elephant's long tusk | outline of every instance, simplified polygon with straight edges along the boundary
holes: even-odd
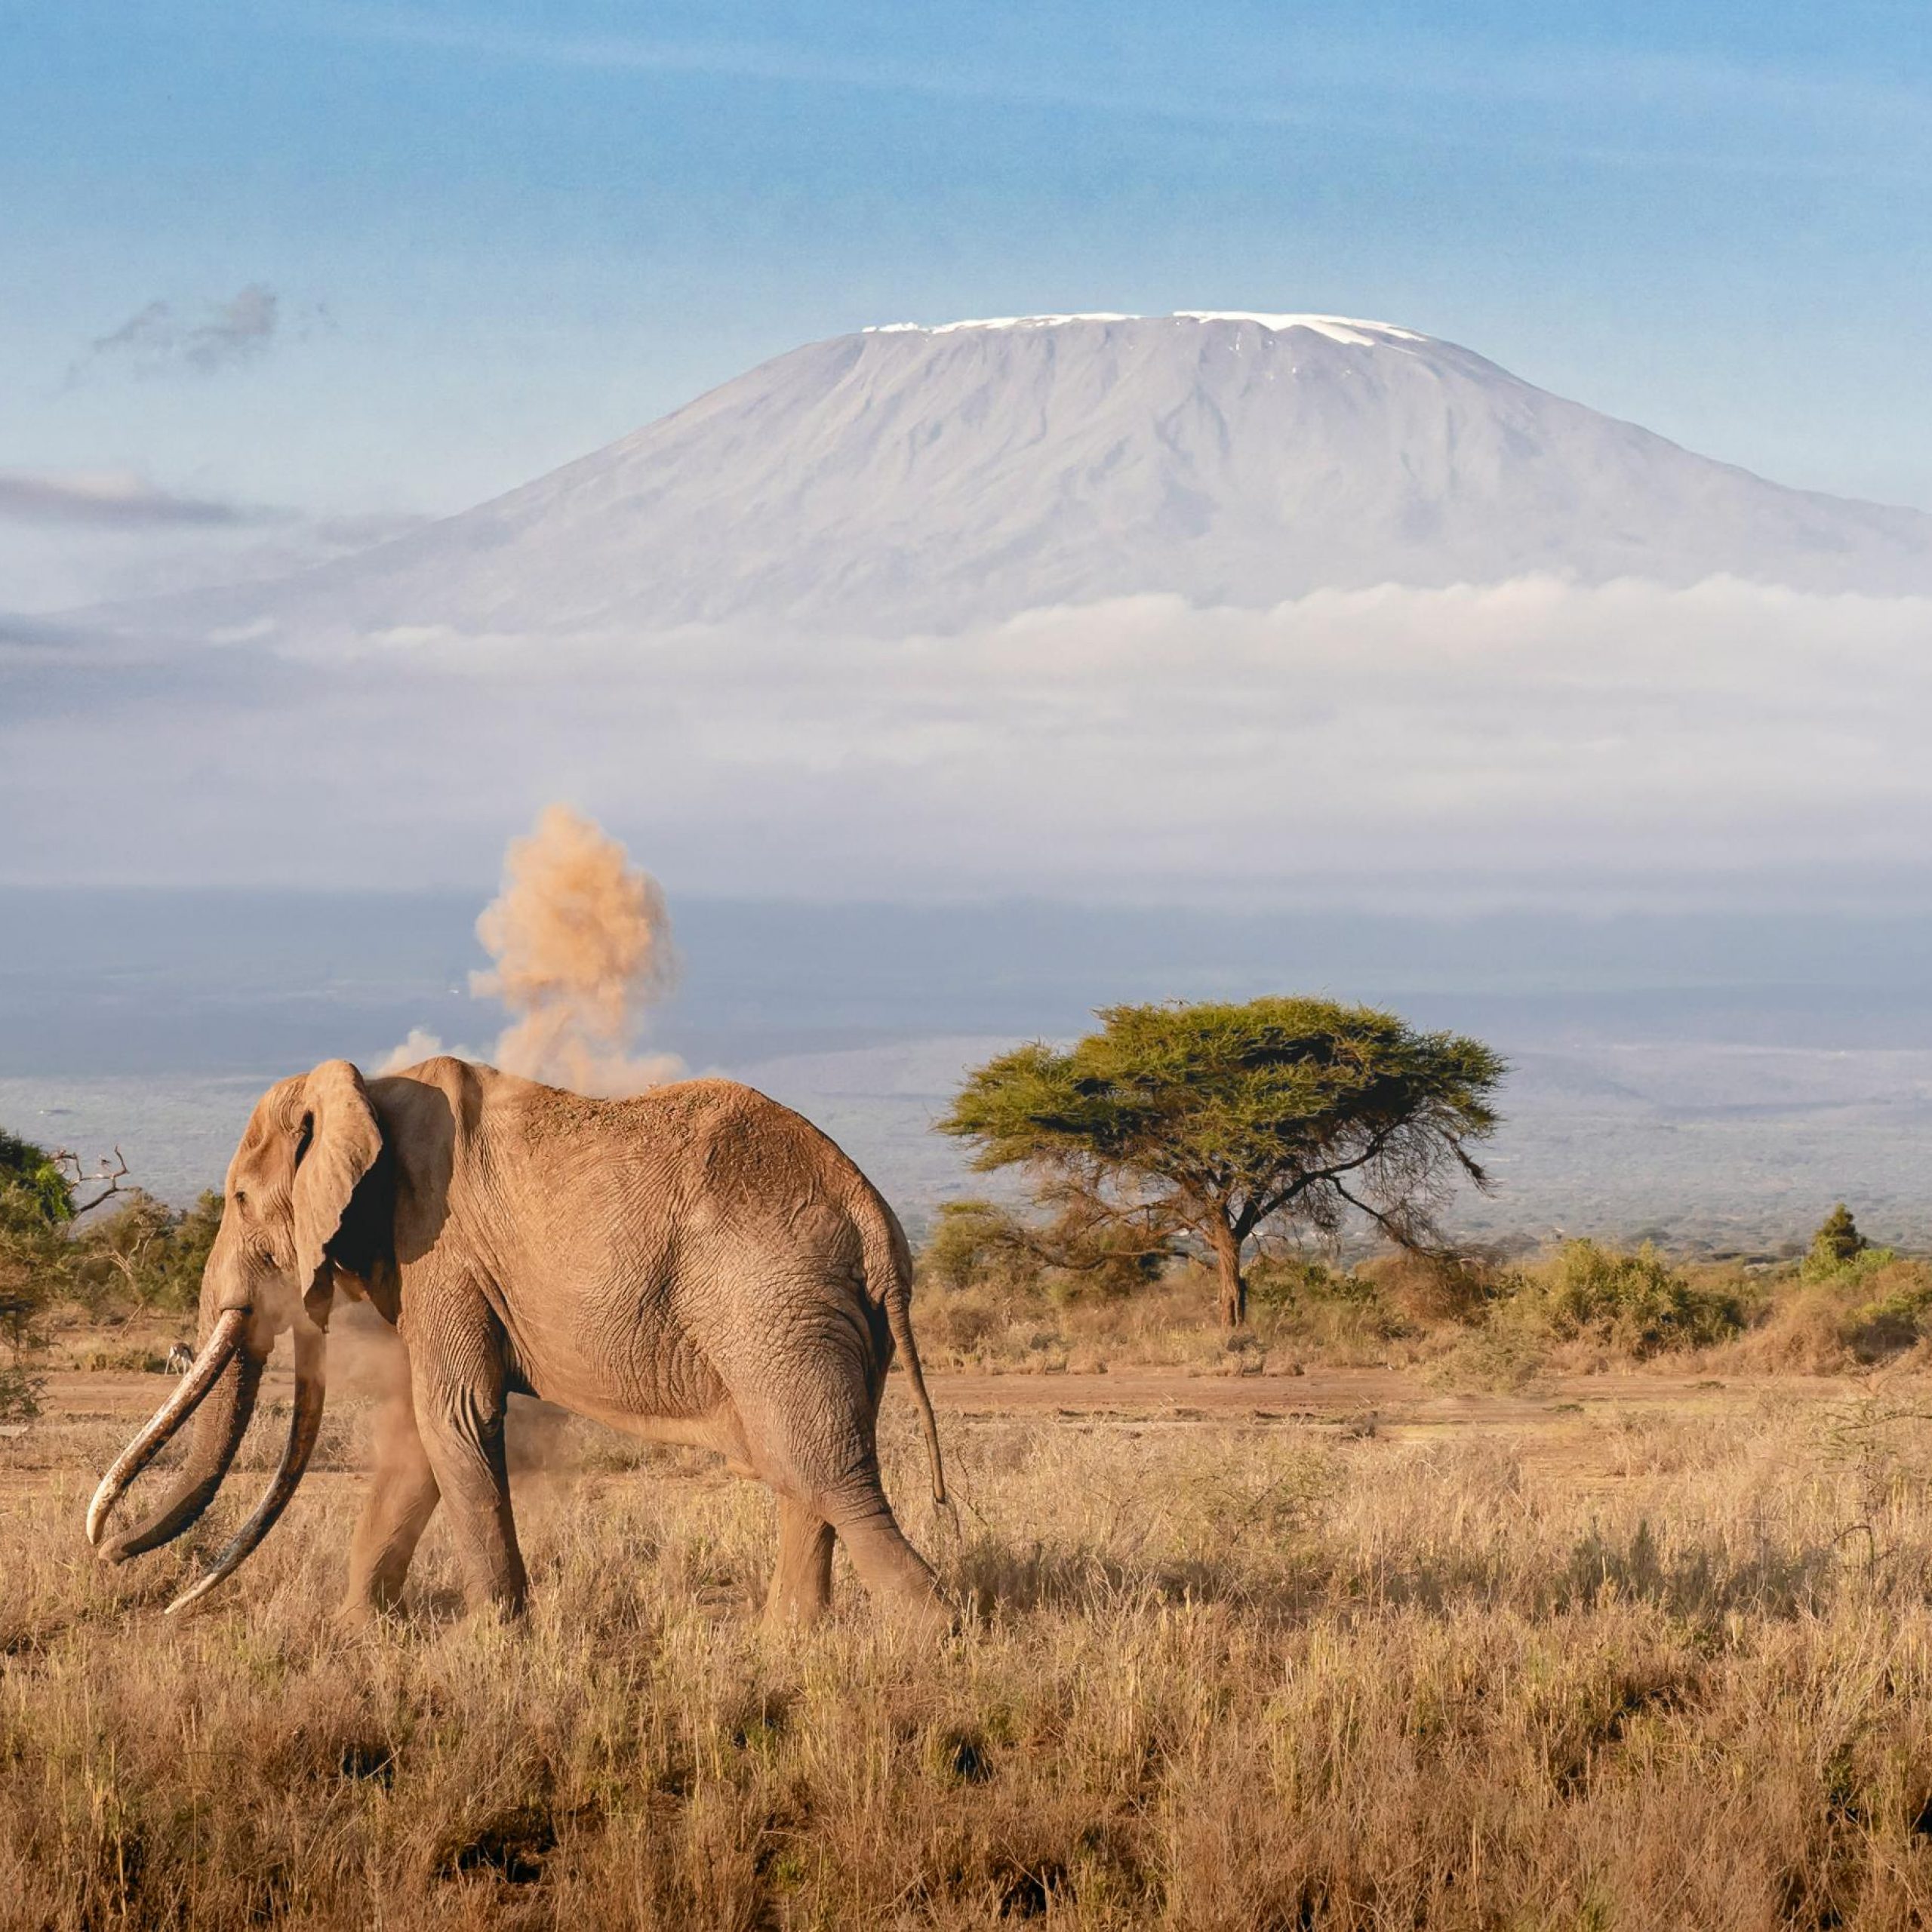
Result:
[[[254,1550],[278,1518],[301,1481],[319,1432],[325,1402],[324,1355],[326,1341],[322,1331],[299,1316],[294,1326],[295,1394],[288,1438],[277,1473],[257,1509],[220,1554],[208,1574],[167,1606],[170,1615],[192,1604],[231,1575]]]
[[[235,1353],[218,1379],[209,1401],[197,1414],[195,1441],[176,1491],[149,1521],[103,1543],[97,1552],[103,1562],[125,1561],[170,1542],[199,1519],[225,1480],[252,1415],[266,1361],[245,1346]],[[235,1385],[220,1420],[220,1435],[205,1443],[200,1438],[211,1412],[220,1407],[224,1385],[232,1376]]]
[[[168,1400],[110,1466],[91,1501],[85,1522],[88,1543],[97,1546],[109,1515],[132,1483],[211,1391],[242,1340],[251,1317],[247,1309],[230,1309],[221,1315],[199,1357]]]

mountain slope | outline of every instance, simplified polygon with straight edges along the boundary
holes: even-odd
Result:
[[[1688,583],[1722,573],[1814,590],[1932,590],[1932,516],[1785,489],[1536,388],[1466,349],[1390,325],[1318,317],[1188,314],[1164,318],[1071,317],[878,329],[811,344],[764,364],[641,431],[491,503],[297,578],[177,601],[177,617],[325,635],[419,626],[515,633],[747,620],[875,630],[955,627],[1044,605],[1163,592],[1198,603],[1262,606],[1323,587],[1494,581],[1530,572]]]

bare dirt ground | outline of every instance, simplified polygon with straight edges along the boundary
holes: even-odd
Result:
[[[1661,1372],[1591,1374],[1554,1379],[1531,1396],[1442,1393],[1412,1373],[1389,1367],[1310,1367],[1302,1374],[1204,1374],[1178,1367],[1145,1367],[1099,1373],[1006,1374],[928,1370],[925,1378],[937,1410],[968,1417],[995,1414],[1192,1417],[1318,1423],[1385,1411],[1390,1420],[1445,1425],[1563,1420],[1579,1402],[1589,1407],[1689,1404],[1702,1408],[1777,1391],[1798,1400],[1840,1398],[1863,1380],[1793,1375],[1723,1377]],[[45,1397],[50,1414],[103,1418],[134,1416],[158,1404],[171,1384],[156,1373],[68,1371],[50,1374]],[[286,1362],[278,1358],[264,1377],[264,1399],[286,1398],[292,1386]],[[903,1387],[896,1371],[891,1388]]]
[[[1151,1432],[1238,1429],[1418,1444],[1500,1437],[1518,1457],[1589,1485],[1630,1479],[1626,1438],[1631,1420],[1712,1420],[1774,1405],[1817,1412],[1859,1398],[1869,1378],[1650,1373],[1601,1374],[1552,1379],[1527,1394],[1443,1393],[1413,1374],[1389,1367],[1311,1367],[1300,1374],[1211,1374],[1158,1366],[1094,1373],[928,1372],[928,1384],[944,1433],[962,1444],[986,1426],[1010,1422],[1063,1426],[1071,1432],[1137,1440]],[[172,1380],[150,1372],[59,1372],[49,1376],[38,1453],[0,1456],[0,1489],[39,1481],[63,1442],[75,1450],[97,1439],[109,1459],[119,1441],[164,1399]],[[555,1436],[567,1428],[581,1441],[603,1432],[547,1405],[512,1400],[512,1457],[523,1442],[522,1467],[558,1473],[576,1457],[554,1453]],[[293,1384],[286,1360],[279,1355],[263,1378],[264,1410],[288,1402]],[[316,1467],[318,1478],[354,1474],[360,1458],[346,1441]],[[337,1410],[354,1410],[361,1391],[352,1376],[333,1391]],[[904,1378],[895,1371],[886,1398],[889,1412],[905,1405]],[[696,1458],[700,1479],[713,1472]]]

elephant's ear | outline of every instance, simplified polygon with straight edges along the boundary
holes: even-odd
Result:
[[[336,1236],[357,1186],[377,1161],[383,1151],[383,1135],[362,1078],[355,1066],[337,1059],[321,1063],[308,1075],[303,1088],[293,1211],[297,1282],[312,1318],[325,1326],[331,1288],[327,1246]]]

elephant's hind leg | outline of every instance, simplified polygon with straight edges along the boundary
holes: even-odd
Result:
[[[778,1497],[779,1549],[765,1607],[765,1620],[768,1628],[781,1629],[793,1623],[807,1626],[820,1619],[829,1606],[834,1531],[814,1507],[782,1493]]]
[[[844,1485],[824,1498],[823,1506],[867,1592],[898,1620],[922,1632],[942,1635],[952,1628],[952,1619],[940,1595],[934,1573],[901,1532],[875,1475]]]
[[[876,1448],[875,1398],[863,1352],[869,1339],[844,1323],[835,1326],[820,1346],[786,1363],[777,1391],[723,1374],[734,1398],[737,1439],[758,1475],[783,1497],[799,1499],[795,1520],[781,1512],[780,1574],[795,1547],[803,1563],[807,1524],[827,1523],[846,1549],[862,1583],[880,1607],[903,1623],[940,1633],[952,1627],[933,1572],[902,1534],[881,1483]],[[795,1545],[787,1544],[787,1527],[795,1521]]]
[[[397,1604],[415,1548],[440,1499],[437,1481],[416,1424],[407,1389],[397,1390],[377,1411],[377,1465],[371,1476],[368,1498],[352,1541],[348,1587],[340,1613],[344,1621],[357,1622]]]

